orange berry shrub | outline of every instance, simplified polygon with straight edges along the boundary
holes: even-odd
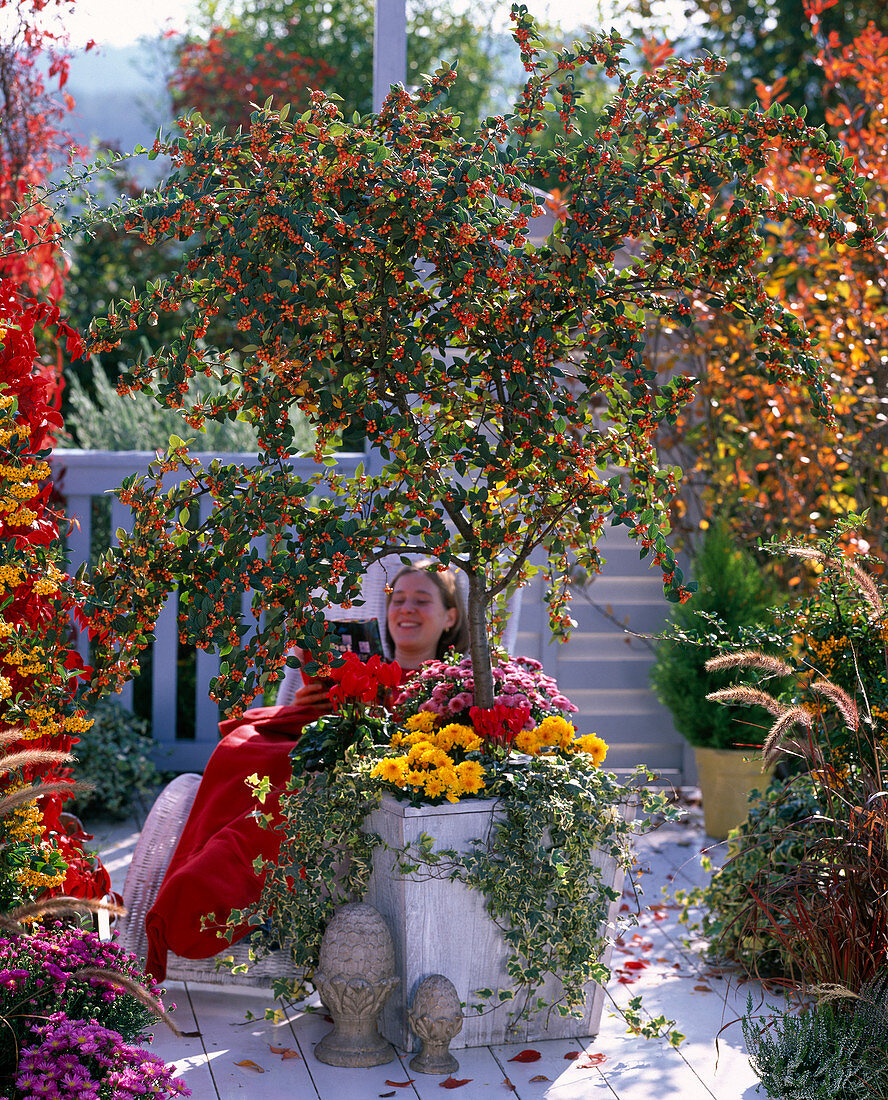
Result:
[[[683,351],[701,379],[697,401],[682,412],[669,440],[674,456],[694,474],[685,484],[687,498],[693,485],[701,488],[700,499],[680,504],[690,534],[698,514],[725,516],[746,540],[828,532],[835,520],[847,514],[868,512],[867,526],[874,532],[884,531],[888,517],[888,449],[885,444],[888,421],[888,291],[885,280],[888,213],[888,38],[871,25],[845,46],[834,35],[820,38],[819,61],[832,157],[857,173],[877,237],[854,249],[821,233],[808,234],[789,216],[794,201],[840,208],[850,196],[846,184],[824,172],[819,164],[776,147],[759,176],[760,184],[782,195],[761,235],[763,287],[798,319],[818,343],[831,396],[834,423],[816,420],[800,379],[789,386],[762,383],[756,347],[740,320],[712,312]],[[778,84],[758,87],[763,109],[779,114],[784,93]],[[809,12],[816,31],[821,24],[813,7]],[[737,216],[755,216],[738,206]],[[884,559],[883,544],[872,551]]]
[[[690,401],[696,381],[687,373],[659,380],[645,355],[650,323],[684,327],[704,308],[721,308],[749,327],[762,377],[804,385],[814,415],[829,421],[828,389],[814,341],[797,314],[776,296],[761,263],[764,228],[779,217],[814,237],[848,249],[872,244],[872,224],[855,169],[825,137],[790,112],[724,109],[711,103],[708,89],[722,67],[718,59],[668,60],[640,77],[626,69],[620,36],[599,34],[555,56],[543,53],[525,7],[512,11],[528,83],[510,115],[488,119],[471,140],[463,139],[445,103],[456,74],[446,64],[413,95],[395,88],[379,114],[348,122],[321,93],[301,117],[276,109],[257,110],[245,133],[215,133],[196,116],[180,120],[180,135],[154,147],[174,160],[172,173],[156,190],[96,215],[144,241],[181,241],[181,270],[160,282],[149,281],[90,328],[86,353],[103,353],[165,311],[182,317],[180,339],[127,365],[124,389],[155,394],[198,433],[206,420],[241,416],[258,425],[260,449],[256,466],[200,465],[182,439],[119,491],[134,513],[134,530],[107,554],[83,589],[98,640],[94,688],[104,691],[129,674],[169,588],[183,585],[187,636],[225,655],[214,696],[234,710],[276,678],[288,647],[302,639],[318,657],[313,667],[324,674],[331,660],[321,607],[353,599],[366,562],[419,550],[466,572],[476,705],[494,705],[488,627],[497,601],[528,580],[534,551],[545,550],[551,627],[560,635],[569,630],[567,568],[574,561],[594,575],[602,566],[597,543],[606,525],[623,525],[662,574],[667,598],[683,601],[689,593],[669,545],[668,511],[681,471],[658,460],[656,436]],[[777,194],[758,179],[780,148],[830,181],[838,202]],[[590,138],[577,135],[574,73],[600,66],[617,86]],[[358,417],[382,466],[346,479],[330,462],[340,433]],[[568,196],[564,218],[543,243],[530,243],[533,221],[543,210],[530,182],[555,176]],[[295,450],[287,413],[294,404],[317,429],[316,472],[294,477],[288,464]],[[248,341],[239,364],[201,342],[210,322],[224,312]],[[182,407],[189,380],[197,371],[218,376],[221,396]],[[530,139],[548,126],[559,132],[549,150]],[[252,622],[241,615],[242,594],[254,592]],[[205,519],[189,524],[189,513],[203,500]],[[101,642],[104,633],[125,638],[120,648]],[[181,481],[170,489],[165,472],[178,471]]]

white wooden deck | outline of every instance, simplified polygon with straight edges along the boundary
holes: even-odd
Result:
[[[468,1082],[453,1092],[463,1100],[511,1095],[520,1100],[668,1100],[768,1100],[746,1058],[738,1020],[750,991],[757,1003],[762,994],[759,986],[737,986],[707,966],[699,956],[682,945],[687,930],[677,923],[677,908],[660,892],[700,882],[699,852],[709,843],[702,830],[699,812],[692,810],[687,824],[666,826],[638,842],[639,880],[644,892],[638,926],[617,949],[600,1034],[591,1038],[529,1044],[541,1057],[533,1062],[509,1061],[523,1048],[519,1045],[455,1051],[460,1067],[455,1079]],[[200,1038],[178,1039],[164,1029],[157,1032],[150,1049],[174,1065],[196,1100],[370,1100],[377,1097],[434,1099],[442,1097],[442,1079],[409,1071],[410,1054],[399,1053],[399,1060],[373,1069],[351,1070],[328,1067],[313,1058],[313,1046],[330,1027],[322,1012],[307,1010],[265,1021],[265,1010],[275,1006],[269,994],[190,983],[167,983],[167,1000],[177,1004],[176,1017],[182,1030],[200,1030]],[[637,992],[643,992],[646,1011],[670,1015],[687,1038],[676,1051],[664,1041],[646,1041],[628,1036],[617,1009]],[[89,822],[117,887],[121,884],[138,831],[136,822],[122,827]]]

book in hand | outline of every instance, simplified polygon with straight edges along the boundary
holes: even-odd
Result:
[[[344,654],[350,652],[354,653],[364,662],[374,655],[383,656],[383,652],[379,624],[376,618],[362,620],[327,620],[328,629],[335,635],[334,648],[339,652]]]

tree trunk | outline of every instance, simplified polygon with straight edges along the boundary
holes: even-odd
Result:
[[[494,693],[489,640],[486,618],[486,609],[489,599],[483,577],[475,572],[468,572],[469,587],[468,610],[470,645],[470,654],[472,659],[475,705],[487,709],[492,708],[494,704]]]

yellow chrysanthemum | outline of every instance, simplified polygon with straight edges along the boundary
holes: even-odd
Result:
[[[444,784],[438,772],[434,771],[429,773],[425,778],[424,787],[427,797],[432,798],[439,797],[444,791]]]
[[[576,730],[574,726],[561,716],[550,715],[543,719],[536,729],[535,732],[541,746],[554,746],[567,747],[575,737]]]
[[[476,761],[464,761],[456,766],[456,773],[460,784],[464,792],[470,794],[480,791],[484,786],[485,770],[481,764]]]
[[[535,755],[539,752],[540,746],[540,742],[535,730],[528,731],[524,729],[518,733],[513,743],[516,750],[529,755]]]
[[[418,742],[411,747],[407,755],[407,759],[408,765],[415,766],[419,764],[428,762],[428,756],[438,751],[435,745],[425,739]]]
[[[439,767],[437,774],[447,788],[455,788],[458,782],[456,767],[451,761],[451,764]]]
[[[406,758],[402,757],[386,758],[378,762],[374,767],[371,773],[372,776],[394,784],[400,787],[404,786],[406,774],[408,770]]]
[[[444,741],[446,740],[450,746],[457,746],[465,748],[467,744],[478,737],[472,727],[457,723],[449,723],[441,729],[438,739],[438,744],[445,748]]]
[[[594,734],[587,734],[576,739],[574,743],[576,748],[590,755],[595,765],[599,767],[606,757],[608,746],[604,740]]]
[[[424,733],[429,733],[435,728],[436,722],[436,717],[431,711],[421,711],[409,717],[404,724],[407,729],[412,732],[417,731]]]
[[[418,769],[408,769],[405,775],[405,785],[421,789],[424,785],[426,777],[428,773]]]

